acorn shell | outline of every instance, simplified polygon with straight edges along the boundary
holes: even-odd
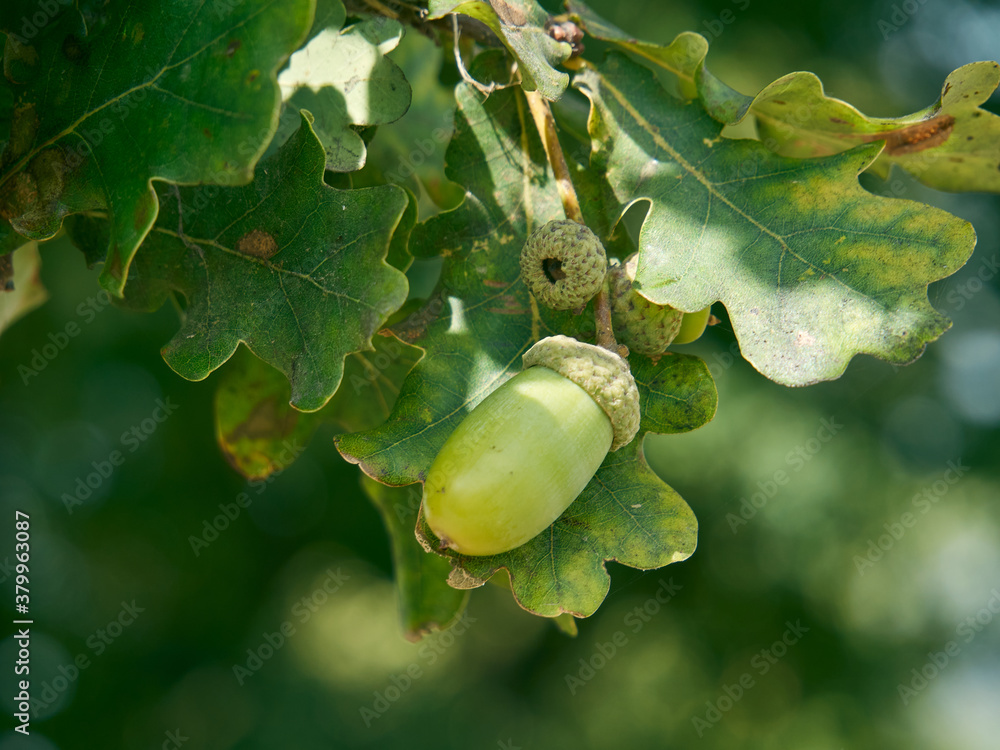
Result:
[[[527,240],[521,252],[520,263],[522,276],[529,290],[540,303],[553,309],[563,310],[580,309],[601,289],[607,270],[607,260],[604,248],[597,236],[585,225],[569,220],[553,220],[538,228]]]

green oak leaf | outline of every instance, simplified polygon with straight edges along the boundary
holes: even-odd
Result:
[[[310,111],[314,117],[313,128],[324,145],[327,155],[326,169],[339,172],[360,170],[366,162],[366,146],[354,127],[391,123],[403,116],[410,105],[411,91],[402,71],[385,55],[397,46],[403,32],[402,26],[396,21],[379,17],[366,20],[340,31],[330,28],[321,32],[304,47],[291,56],[288,66],[277,77],[286,106],[273,148],[280,146],[297,126],[298,112],[303,109]]]
[[[324,424],[332,424],[342,431],[360,431],[374,428],[388,417],[398,395],[401,383],[420,355],[420,351],[391,336],[374,336],[372,342],[375,350],[350,353],[346,359],[341,387],[330,401],[319,411],[303,412],[291,406],[291,386],[284,375],[242,347],[223,368],[216,393],[214,407],[216,437],[223,454],[236,470],[249,479],[262,479],[287,466],[298,453],[293,448],[307,445],[316,431]]]
[[[641,57],[677,76],[681,94],[690,100],[698,96],[697,75],[708,52],[709,44],[703,36],[694,32],[682,32],[667,46],[641,41],[601,17],[580,0],[566,0],[566,9],[587,34]]]
[[[862,144],[885,140],[886,147],[868,169],[884,179],[895,163],[929,186],[940,190],[1000,192],[1000,117],[982,108],[1000,83],[1000,66],[994,61],[969,63],[948,75],[937,103],[908,116],[896,118],[874,118],[865,115],[849,104],[825,94],[820,79],[810,72],[794,72],[775,81],[753,97],[737,93],[704,67],[709,43],[699,34],[685,31],[666,46],[640,41],[601,18],[579,0],[567,0],[567,9],[590,35],[611,43],[677,75],[682,96],[701,99],[707,111],[719,121],[733,126],[750,114],[756,119],[761,140],[772,150],[784,156],[803,158],[836,154]]]
[[[1000,65],[995,62],[973,62],[954,71],[946,78],[939,101],[913,114],[897,118],[874,118],[865,115],[849,104],[825,94],[821,80],[809,72],[793,72],[768,85],[754,97],[742,96],[706,73],[704,80],[703,99],[710,114],[729,125],[740,121],[749,113],[755,117],[762,142],[780,155],[803,158],[835,154],[864,143],[884,141],[886,146],[870,169],[884,179],[894,163],[925,184],[938,190],[1000,192],[1000,116],[981,108],[1000,83]]]
[[[243,184],[252,180],[254,166],[277,127],[279,95],[275,72],[305,36],[313,17],[312,0],[243,0],[236,2],[153,4],[112,0],[99,10],[58,3],[59,12],[30,39],[19,36],[18,21],[39,9],[36,2],[8,0],[0,13],[0,25],[8,34],[4,55],[6,77],[14,81],[15,106],[10,140],[0,162],[0,201],[8,199],[34,170],[40,195],[47,199],[44,214],[19,223],[13,212],[14,229],[36,240],[54,236],[65,215],[96,206],[93,193],[84,204],[63,197],[61,193],[100,190],[99,205],[106,206],[111,225],[101,283],[110,292],[121,295],[134,254],[155,223],[160,204],[152,182]],[[88,165],[81,176],[81,161]]]
[[[467,605],[468,593],[449,586],[447,582],[451,568],[450,563],[444,558],[426,553],[414,537],[414,527],[417,519],[421,493],[413,487],[389,487],[362,475],[362,488],[381,514],[390,538],[401,624],[406,638],[415,642],[432,631],[445,629],[457,619]]]
[[[492,93],[486,103],[469,84],[457,87],[456,134],[447,151],[448,177],[468,188],[464,203],[415,227],[410,249],[417,258],[442,253],[444,261],[438,292],[422,311],[392,330],[404,340],[414,342],[426,352],[407,377],[389,419],[376,429],[335,438],[341,454],[379,481],[393,486],[423,481],[437,453],[460,421],[494,389],[521,370],[521,356],[537,339],[560,332],[584,337],[590,307],[582,317],[538,307],[519,277],[519,252],[528,233],[548,220],[564,216],[558,192],[522,94],[516,88]],[[566,612],[582,615],[594,612],[607,592],[609,578],[603,563],[609,558],[637,568],[663,566],[692,554],[696,541],[696,522],[685,502],[650,471],[641,457],[641,435],[650,428],[671,432],[693,429],[713,418],[717,394],[705,363],[694,357],[670,353],[655,363],[643,356],[631,359],[644,410],[643,431],[630,446],[610,455],[586,490],[588,503],[572,506],[546,535],[555,534],[560,543],[553,547],[531,544],[490,560],[491,569],[507,568],[517,601],[528,610],[551,617]],[[451,555],[455,568],[452,585],[478,585],[488,576],[482,566],[470,573],[470,559]],[[537,584],[552,566],[561,571],[578,571],[547,588]],[[642,505],[643,521],[636,526],[632,505]],[[587,541],[572,531],[582,525],[589,529]],[[618,513],[619,500],[627,498],[629,513]]]
[[[0,267],[6,259],[12,264],[12,276],[5,280],[3,272],[0,268],[0,298],[0,335],[19,319],[38,307],[47,300],[48,294],[40,279],[39,273],[41,262],[37,243],[29,242],[10,254],[0,258]]]
[[[536,90],[548,100],[558,100],[569,84],[569,75],[554,68],[568,59],[572,52],[571,46],[564,42],[558,42],[548,35],[546,25],[549,19],[548,13],[534,0],[429,0],[429,19],[441,18],[451,13],[463,14],[481,22],[490,28],[517,59],[523,88],[530,91]],[[508,82],[498,79],[499,85]]]
[[[649,70],[614,52],[600,68],[583,71],[574,82],[592,101],[591,134],[594,142],[593,169],[606,175],[608,189],[616,199],[614,220],[633,202],[646,199],[651,205],[640,234],[636,289],[650,300],[691,312],[720,300],[726,305],[744,357],[768,378],[787,385],[803,385],[838,377],[855,354],[868,353],[901,365],[912,361],[951,324],[928,303],[926,285],[957,271],[974,249],[975,235],[970,225],[943,211],[916,202],[879,197],[862,189],[856,178],[878,155],[882,144],[871,144],[828,157],[800,161],[775,155],[758,141],[725,139],[720,136],[722,125],[709,117],[698,103],[681,103],[667,94]]]
[[[305,116],[299,131],[274,157],[262,162],[251,185],[221,189],[216,186],[161,190],[161,213],[134,265],[122,306],[147,311],[155,310],[175,291],[188,300],[181,328],[162,351],[165,361],[184,378],[201,381],[233,355],[240,341],[291,380],[291,405],[306,412],[319,409],[333,396],[341,382],[347,354],[371,348],[371,337],[404,301],[408,290],[405,275],[385,262],[390,238],[406,207],[406,193],[393,186],[351,190],[332,189],[323,182],[325,156]],[[100,242],[102,221],[88,217],[72,222],[71,235],[92,259],[94,244]]]

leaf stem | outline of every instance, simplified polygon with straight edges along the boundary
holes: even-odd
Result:
[[[596,331],[596,342],[598,346],[613,351],[617,351],[617,344],[613,333],[607,284],[606,281],[594,299]]]
[[[585,223],[575,190],[573,186],[566,160],[558,140],[555,121],[548,103],[537,91],[525,91],[524,93],[551,167],[556,178],[557,186],[563,205],[565,214],[568,219],[581,223]]]
[[[581,224],[586,224],[571,178],[567,162],[558,139],[555,121],[548,102],[536,91],[525,91],[524,93],[550,165],[554,174],[566,217]],[[623,357],[628,357],[628,348],[617,344],[613,331],[608,285],[606,280],[594,300],[596,339],[597,345],[616,353]]]

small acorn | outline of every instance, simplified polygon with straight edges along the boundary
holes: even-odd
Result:
[[[581,309],[601,289],[607,270],[607,259],[603,245],[590,229],[581,223],[569,220],[552,220],[533,232],[524,245],[520,258],[522,276],[529,290],[540,303],[557,310]]]
[[[630,351],[651,356],[659,355],[673,342],[681,329],[684,313],[672,307],[658,305],[644,298],[632,288],[636,273],[638,254],[632,254],[623,264],[613,260],[608,276],[613,327],[618,340],[628,347]]]
[[[700,337],[708,323],[711,305],[697,312],[685,313],[668,305],[659,305],[646,299],[632,288],[636,273],[638,254],[633,254],[622,263],[612,259],[608,275],[613,327],[618,340],[628,347],[630,351],[651,356],[662,354],[669,345],[690,343]]]
[[[560,335],[540,340],[522,356],[524,370],[493,391],[460,423],[439,452],[428,473],[423,494],[423,516],[443,546],[467,555],[493,555],[518,547],[548,528],[582,492],[609,453],[633,441],[640,424],[639,395],[627,362],[613,352]]]

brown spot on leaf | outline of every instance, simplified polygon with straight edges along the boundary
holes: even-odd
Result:
[[[251,83],[255,82],[260,75],[260,71],[255,69],[249,72],[247,76],[247,83]]]
[[[233,39],[229,44],[226,49],[225,53],[227,57],[232,58],[236,51],[240,49],[241,45],[241,41],[237,39]]]
[[[514,315],[518,316],[523,315],[531,315],[531,310],[527,308],[487,308],[487,312],[494,314],[509,315]]]
[[[277,243],[272,235],[260,229],[255,229],[241,237],[237,242],[236,246],[236,250],[242,254],[264,259],[272,257],[278,250]]]
[[[416,340],[423,336],[428,326],[437,319],[446,310],[447,304],[443,295],[439,292],[428,300],[424,306],[407,317],[389,328],[393,335],[402,341],[407,342]]]
[[[294,409],[279,409],[276,401],[273,397],[258,402],[245,419],[226,435],[226,442],[231,445],[244,438],[250,440],[263,439],[272,439],[290,435],[296,426],[298,414]]]
[[[69,171],[66,162],[66,156],[63,150],[58,146],[43,150],[29,164],[28,169],[37,182],[40,202],[48,204],[56,200],[62,195],[64,183],[63,174]]]
[[[205,137],[211,139],[212,137],[211,131],[207,128],[203,128],[203,135],[204,133]]]
[[[839,124],[848,124],[848,122],[847,121],[837,117],[830,117],[829,120],[834,123]]]
[[[914,153],[939,146],[948,140],[954,128],[955,118],[950,115],[940,115],[931,119],[900,129],[868,137],[867,140],[886,139],[886,154],[891,155],[900,155]]]

